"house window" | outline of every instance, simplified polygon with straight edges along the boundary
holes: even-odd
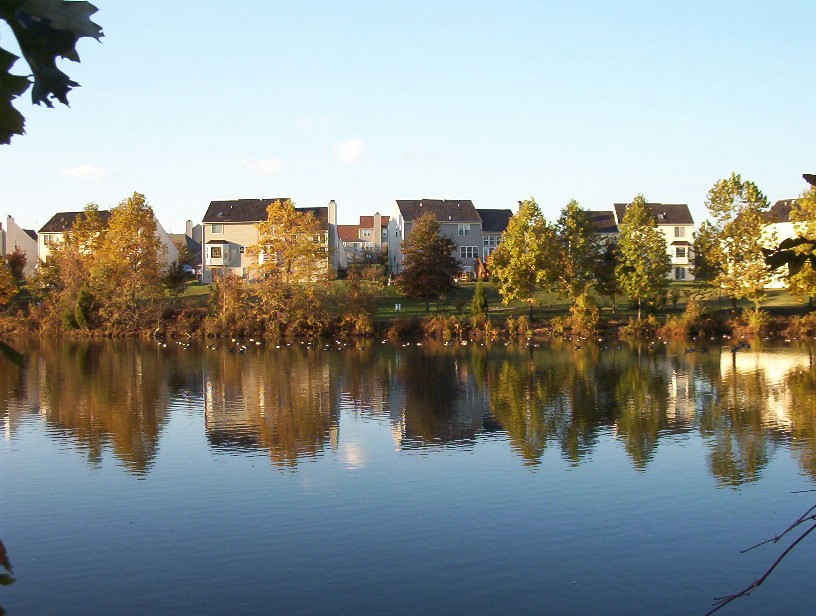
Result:
[[[498,242],[498,236],[494,235],[483,235],[483,245],[486,246],[495,247]]]
[[[224,231],[223,224],[214,224],[212,225],[211,226],[211,232],[214,234],[223,234]]]
[[[458,226],[458,235],[461,236],[469,236],[471,228],[470,230],[471,225],[468,223],[459,223]]]
[[[485,261],[495,252],[496,248],[497,247],[484,247],[483,250],[483,258]]]
[[[367,238],[371,237],[372,233],[372,229],[362,229],[361,232],[361,237],[363,238]]]
[[[680,267],[676,267],[675,270],[675,280],[685,280],[686,278],[686,268]]]
[[[43,241],[44,245],[49,246],[53,245],[59,242],[59,236],[55,234],[43,234]]]
[[[222,247],[218,246],[214,246],[210,247],[210,258],[215,259],[221,259],[222,257]]]
[[[676,247],[676,255],[675,253],[676,258],[686,258],[686,248],[684,247]]]
[[[478,247],[474,246],[460,246],[460,259],[476,259],[479,253],[478,251]]]
[[[677,238],[681,238],[685,237],[685,227],[674,227],[674,236]]]

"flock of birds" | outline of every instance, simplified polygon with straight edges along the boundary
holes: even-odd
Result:
[[[222,349],[230,353],[242,354],[252,347],[259,347],[265,344],[270,348],[283,349],[295,346],[301,346],[308,349],[337,350],[353,349],[362,350],[367,348],[369,342],[366,338],[351,342],[338,339],[330,342],[311,339],[294,342],[284,342],[276,341],[273,345],[270,341],[254,338],[220,339],[220,344],[207,344],[205,349],[216,351]],[[496,339],[487,341],[470,339],[448,340],[441,342],[446,347],[485,346]],[[158,340],[158,347],[165,348],[175,346],[183,350],[189,350],[194,344],[189,341],[174,341]],[[382,345],[390,343],[403,348],[410,347],[424,347],[424,342],[396,341],[387,338],[380,341]],[[538,348],[542,345],[528,338],[525,342],[504,341],[503,345],[507,347],[519,344],[524,348]],[[685,348],[685,354],[704,353],[710,353],[710,344],[702,344]],[[743,340],[727,346],[733,354],[751,347],[750,343]],[[585,336],[566,340],[573,343],[573,349],[580,350],[589,340]],[[604,338],[597,338],[598,349],[607,351],[613,348]],[[650,341],[647,348],[652,349],[660,345],[669,345],[669,340]],[[618,343],[615,348],[620,351],[624,347]],[[787,344],[797,339],[785,338]],[[723,340],[728,340],[730,336],[722,335]],[[708,342],[716,341],[716,337],[711,337]]]

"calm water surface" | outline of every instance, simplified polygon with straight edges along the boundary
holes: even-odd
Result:
[[[0,537],[7,547],[17,582],[0,588],[0,605],[9,616],[63,614],[703,614],[714,596],[736,591],[758,576],[783,548],[771,546],[741,555],[738,550],[778,533],[816,501],[816,493],[792,494],[813,488],[816,475],[816,377],[809,348],[796,346],[690,352],[683,346],[521,348],[502,345],[424,348],[369,343],[367,349],[313,349],[250,344],[246,353],[150,343],[18,343],[28,362],[24,370],[0,358]],[[725,614],[812,614],[816,591],[812,582],[814,541],[805,541],[759,591],[721,611]]]

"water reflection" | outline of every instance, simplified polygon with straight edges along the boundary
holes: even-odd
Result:
[[[294,469],[300,461],[335,451],[358,467],[365,454],[358,442],[341,443],[341,422],[366,421],[383,424],[399,450],[475,447],[481,439],[505,438],[524,466],[537,466],[550,448],[573,466],[592,456],[602,438],[617,442],[638,471],[648,468],[666,439],[703,438],[709,471],[719,485],[736,486],[758,479],[781,447],[792,450],[803,471],[816,479],[816,378],[809,348],[771,347],[732,352],[727,347],[704,353],[672,345],[592,347],[553,346],[539,349],[493,346],[403,348],[390,345],[369,345],[368,349],[318,350],[299,345],[281,349],[261,345],[241,354],[171,345],[107,342],[15,344],[26,356],[26,369],[7,362],[0,371],[0,416],[5,440],[13,439],[23,421],[42,421],[47,434],[85,455],[91,465],[100,465],[107,450],[133,475],[146,476],[157,458],[162,434],[176,408],[203,414],[204,437],[212,451],[239,454],[263,453],[277,466]]]
[[[262,353],[248,359],[245,355],[219,351],[207,356],[203,378],[206,434],[209,441],[215,449],[246,451],[259,450],[268,451],[273,464],[294,467],[300,457],[315,457],[322,452],[327,443],[336,448],[339,430],[338,411],[339,394],[330,364],[323,360],[317,352],[296,347],[281,353]]]

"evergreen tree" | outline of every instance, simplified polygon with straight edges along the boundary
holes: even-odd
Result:
[[[555,232],[546,222],[535,200],[531,198],[521,203],[518,212],[511,217],[501,242],[492,255],[490,261],[491,279],[501,295],[504,305],[516,300],[528,303],[531,321],[533,317],[533,307],[536,301],[535,293],[540,287],[550,291],[555,251]]]
[[[471,305],[471,314],[474,316],[482,315],[487,313],[488,309],[487,299],[484,285],[480,280],[476,285]]]
[[[632,300],[636,300],[638,307],[638,319],[641,318],[643,301],[657,296],[668,287],[668,275],[671,269],[671,261],[668,254],[665,236],[657,227],[656,219],[648,207],[644,196],[639,194],[626,209],[620,228],[620,235],[618,243],[618,262],[616,266],[616,277],[621,290]]]
[[[455,243],[450,238],[440,235],[440,224],[432,214],[428,213],[416,219],[408,236],[402,244],[404,259],[403,271],[397,280],[397,286],[406,296],[414,298],[424,298],[426,302],[426,311],[429,311],[430,298],[443,295],[454,288],[454,282],[461,270],[460,263],[454,255]]]

